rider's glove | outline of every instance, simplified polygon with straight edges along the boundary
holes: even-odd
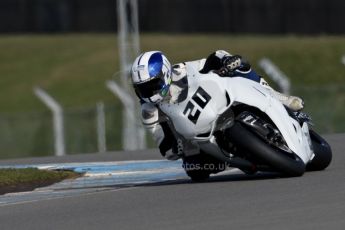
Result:
[[[231,76],[233,72],[231,71],[226,67],[223,67],[218,70],[213,71],[220,76],[223,77],[227,77]]]
[[[233,56],[227,56],[223,57],[221,61],[223,66],[223,67],[215,71],[214,72],[220,76],[223,77],[230,77],[234,75],[236,69],[238,69],[242,67],[242,59],[240,55],[235,55]]]
[[[240,67],[241,67],[242,62],[241,59],[242,59],[240,55],[235,55],[231,56],[226,56],[222,58],[222,63],[225,68],[230,72],[234,71],[235,70]]]

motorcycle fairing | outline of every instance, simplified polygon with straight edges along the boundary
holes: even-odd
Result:
[[[276,99],[271,95],[270,91],[258,83],[241,77],[220,77],[214,73],[202,74],[198,72],[199,62],[186,62],[189,84],[188,95],[186,99],[180,103],[172,104],[163,103],[159,104],[160,109],[170,118],[174,125],[175,131],[187,139],[192,140],[205,141],[211,139],[217,118],[221,114],[235,103],[242,103],[259,109],[270,117],[281,133],[290,149],[302,159],[304,163],[308,163],[314,155],[309,145],[310,139],[307,125],[305,124],[301,127],[297,121],[290,117],[281,102]],[[228,94],[229,99],[225,95]]]

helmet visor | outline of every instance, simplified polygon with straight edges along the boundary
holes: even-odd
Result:
[[[137,95],[141,98],[149,98],[153,96],[154,95],[159,94],[161,90],[165,87],[165,83],[164,78],[158,77],[157,77],[145,82],[138,84],[134,84],[133,86]]]

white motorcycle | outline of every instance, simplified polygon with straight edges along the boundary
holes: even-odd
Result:
[[[226,166],[238,168],[248,174],[253,174],[259,171],[271,171],[278,172],[288,176],[302,176],[306,170],[323,170],[330,164],[332,157],[331,149],[328,143],[314,131],[310,130],[308,125],[310,121],[309,117],[304,113],[292,112],[279,101],[272,96],[270,91],[256,82],[240,77],[219,77],[216,73],[200,74],[197,70],[198,62],[187,62],[186,66],[188,74],[188,90],[185,101],[175,104],[160,103],[159,108],[168,118],[168,123],[178,141],[180,147],[183,146],[183,166],[188,176],[193,180],[198,181],[207,179],[210,174],[225,170]]]

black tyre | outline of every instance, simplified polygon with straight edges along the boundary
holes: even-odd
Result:
[[[330,145],[319,135],[314,131],[310,129],[310,135],[312,143],[313,148],[315,155],[313,159],[307,166],[307,170],[310,171],[316,171],[323,170],[327,167],[328,167],[332,159],[332,151]]]
[[[202,170],[189,170],[187,171],[186,169],[186,174],[190,177],[192,181],[197,182],[201,182],[205,181],[210,177],[210,173],[206,171]]]
[[[216,159],[211,156],[201,152],[202,153],[197,155],[186,157],[183,160],[183,167],[186,173],[193,181],[197,182],[201,182],[207,180],[212,173],[217,173],[224,170],[225,168],[225,163],[222,162]]]
[[[300,176],[304,174],[306,168],[304,162],[295,154],[287,153],[270,145],[256,135],[245,126],[238,122],[236,122],[232,127],[227,130],[226,134],[230,139],[233,144],[240,146],[243,150],[257,158],[272,168],[272,169],[282,173],[288,176]]]

